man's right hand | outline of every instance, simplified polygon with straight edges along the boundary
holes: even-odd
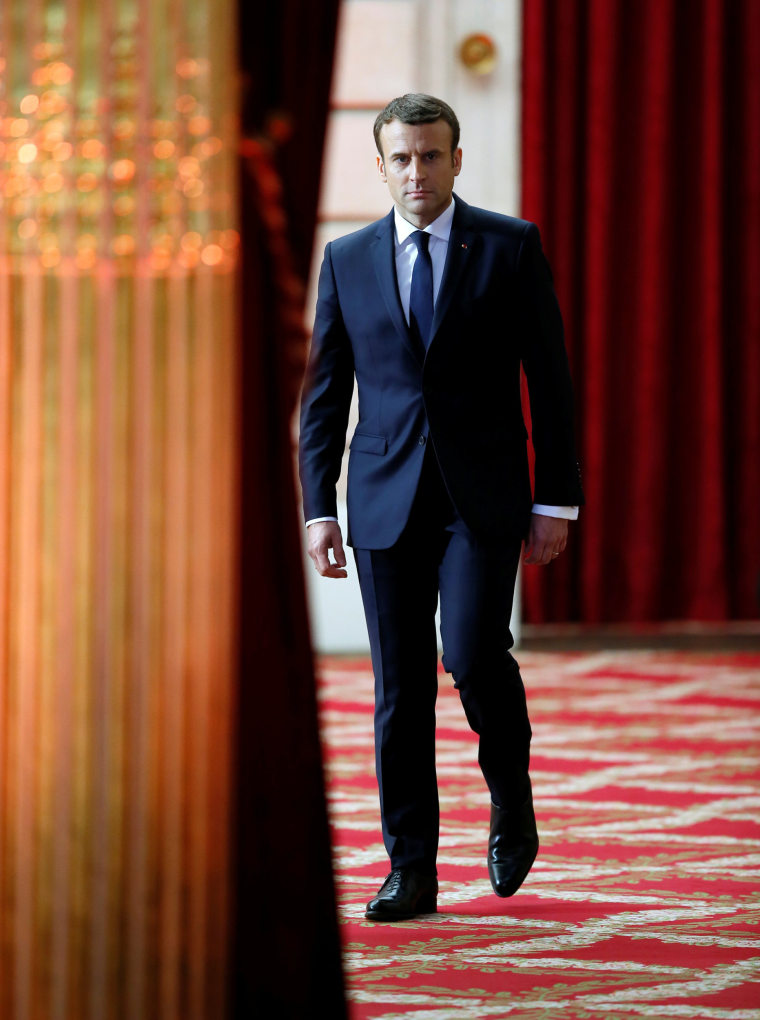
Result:
[[[328,521],[312,523],[308,528],[308,552],[319,574],[326,577],[341,578],[347,578],[346,562],[340,526],[337,522]],[[334,552],[334,563],[330,562],[328,552],[332,548]]]

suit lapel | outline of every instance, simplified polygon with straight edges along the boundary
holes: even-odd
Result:
[[[441,285],[435,307],[429,347],[434,340],[436,333],[444,319],[463,276],[473,257],[477,244],[478,236],[470,227],[471,218],[469,214],[469,207],[461,199],[455,198],[455,210]]]
[[[455,198],[456,204],[443,275],[435,307],[429,347],[433,342],[468,266],[476,252],[479,236],[472,228],[468,205],[459,198]],[[392,211],[380,221],[372,246],[372,256],[378,283],[389,314],[403,342],[418,361],[422,359],[422,353],[415,344],[408,327],[403,311],[398,290],[395,262],[394,233],[394,212]]]
[[[420,354],[413,341],[403,311],[398,289],[395,262],[394,235],[394,213],[392,209],[390,213],[379,223],[377,233],[372,245],[372,254],[376,276],[389,314],[402,340],[416,359],[420,361]]]

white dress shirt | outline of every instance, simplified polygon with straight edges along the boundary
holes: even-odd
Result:
[[[410,238],[418,229],[401,216],[398,209],[394,209],[396,239],[395,244],[395,262],[398,288],[404,314],[408,324],[412,275],[418,252],[417,244]],[[444,269],[455,206],[453,200],[445,211],[423,230],[430,235],[428,246],[432,264],[433,278],[433,304],[437,301]]]
[[[394,207],[395,233],[395,263],[399,295],[406,320],[409,324],[409,309],[412,274],[418,251],[416,244],[410,236],[419,229],[400,216],[398,209]],[[433,300],[435,305],[441,285],[455,208],[453,198],[448,207],[433,221],[424,228],[425,233],[431,234],[428,247],[431,258],[433,274]],[[540,504],[534,504],[531,512],[544,516],[574,520],[578,518],[578,506],[552,506]],[[306,522],[306,526],[323,521],[336,521],[336,517],[317,517]]]

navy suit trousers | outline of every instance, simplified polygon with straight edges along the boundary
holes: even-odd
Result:
[[[375,682],[375,747],[383,836],[392,867],[409,867],[428,873],[435,873],[438,842],[439,810],[435,761],[435,706],[437,694],[437,645],[434,616],[440,595],[443,668],[452,676],[470,726],[479,736],[479,763],[494,802],[507,809],[522,804],[529,789],[528,769],[531,732],[524,689],[518,666],[509,651],[513,643],[509,623],[521,544],[505,536],[503,544],[479,541],[459,518],[447,494],[430,444],[409,521],[398,541],[389,550],[354,549],[369,634]]]

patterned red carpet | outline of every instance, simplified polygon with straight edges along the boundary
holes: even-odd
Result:
[[[371,676],[367,661],[322,660],[321,674],[322,713],[351,1020],[501,1020],[684,1018],[691,1020],[749,1020],[760,1015],[760,654],[633,653],[520,654],[534,729],[532,768],[542,846],[535,866],[518,896],[504,901],[492,895],[484,864],[489,802],[475,759],[476,747],[449,677],[441,676],[438,718],[438,765],[442,812],[439,914],[393,925],[364,921],[364,906],[388,871],[379,832],[371,741]]]

